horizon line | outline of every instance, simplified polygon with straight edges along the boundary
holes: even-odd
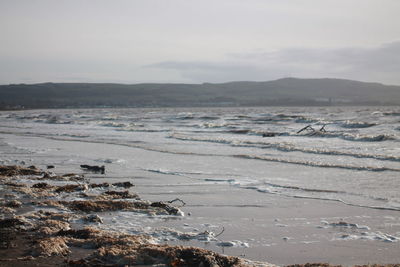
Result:
[[[193,85],[216,84],[220,84],[239,83],[243,82],[256,83],[260,83],[271,82],[289,79],[302,80],[336,80],[358,82],[362,83],[377,84],[387,86],[400,86],[400,84],[388,84],[380,82],[363,81],[359,80],[355,80],[344,78],[327,77],[321,78],[305,78],[289,76],[290,77],[284,77],[276,79],[268,80],[237,80],[221,82],[202,82],[196,83],[174,82],[140,82],[136,83],[114,82],[54,82],[50,81],[30,83],[26,83],[22,82],[20,83],[16,83],[0,84],[0,86],[23,85],[31,85],[54,84],[107,84],[130,85],[156,84],[158,85],[162,84],[177,85]]]

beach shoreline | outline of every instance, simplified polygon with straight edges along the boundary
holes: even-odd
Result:
[[[397,207],[396,172],[392,170],[398,168],[395,140],[381,141],[350,141],[335,137],[290,135],[270,138],[249,134],[239,134],[221,131],[219,127],[229,129],[231,121],[241,120],[253,127],[261,127],[256,122],[261,119],[264,130],[271,126],[264,124],[265,117],[279,121],[279,129],[289,132],[303,127],[297,121],[300,116],[316,116],[292,114],[286,110],[275,110],[269,115],[264,111],[244,115],[190,113],[168,110],[161,117],[159,112],[100,110],[94,112],[43,110],[35,114],[24,112],[3,115],[0,139],[0,165],[36,166],[44,170],[51,164],[55,167],[47,171],[60,175],[71,173],[84,176],[88,183],[115,183],[128,181],[136,186],[128,191],[152,203],[181,199],[185,204],[174,202],[186,216],[154,216],[128,211],[98,212],[104,223],[97,226],[100,230],[129,235],[147,234],[160,244],[198,247],[218,253],[281,266],[314,262],[325,262],[335,265],[352,266],[373,263],[389,264],[399,262],[400,216]],[[262,155],[267,158],[288,158],[284,162],[246,159],[231,155]],[[82,169],[79,165],[105,165],[105,174],[95,173]],[[358,123],[347,123],[347,114],[337,122],[337,131],[357,133],[355,129],[343,130],[340,125],[365,125]],[[78,192],[62,195],[62,201],[84,200]],[[359,167],[370,166],[375,168],[350,169],[336,167],[347,165]],[[107,189],[98,190],[89,189],[89,194],[102,195]],[[361,131],[377,132],[381,126],[374,126]],[[393,121],[395,117],[391,114],[383,116],[385,120]],[[138,128],[126,130],[124,125],[133,124]],[[56,186],[66,185],[61,181],[49,181]],[[276,149],[296,147],[302,151]],[[21,183],[34,184],[19,177]],[[211,232],[218,237],[199,234]],[[203,124],[214,128],[198,128]],[[303,165],[306,158],[311,164]],[[223,119],[228,125],[220,124]],[[129,195],[121,192],[120,197]]]
[[[223,200],[205,198],[213,203],[213,207],[206,203],[202,206],[189,204],[180,208],[188,215],[183,228],[181,220],[168,217],[154,220],[154,229],[175,229],[190,232],[192,226],[208,225],[208,229],[221,224],[223,228],[223,236],[220,241],[241,237],[247,240],[257,239],[252,234],[269,232],[274,235],[276,241],[280,240],[286,244],[287,251],[283,254],[280,250],[282,246],[252,246],[251,251],[246,245],[241,247],[232,246],[226,241],[227,245],[219,246],[212,242],[200,242],[195,238],[185,238],[173,241],[157,242],[160,246],[185,248],[195,250],[199,247],[201,252],[219,255],[231,255],[227,259],[238,259],[234,256],[248,258],[239,263],[244,265],[235,265],[231,263],[225,266],[275,266],[265,261],[272,260],[288,266],[296,262],[302,264],[309,262],[328,262],[335,265],[362,265],[359,260],[367,252],[381,264],[391,264],[379,254],[379,250],[384,250],[384,246],[380,249],[367,243],[355,250],[333,242],[331,247],[320,246],[319,242],[293,242],[313,233],[300,232],[296,237],[289,229],[289,222],[297,221],[304,225],[312,223],[312,217],[318,214],[318,218],[335,212],[338,222],[353,212],[353,218],[363,217],[354,213],[355,207],[335,207],[334,203],[322,203],[318,209],[313,202],[313,210],[305,209],[308,200],[297,203],[296,207],[289,207],[293,202],[289,197],[286,201],[253,204],[253,209],[240,209],[244,206],[239,203],[231,203],[228,208]],[[16,174],[3,176],[1,180],[3,217],[1,222],[2,230],[8,230],[9,234],[4,236],[2,242],[7,248],[2,250],[1,265],[10,266],[16,263],[33,264],[40,264],[44,266],[56,266],[44,262],[43,257],[49,257],[53,263],[67,263],[71,266],[85,266],[80,264],[90,264],[90,260],[78,257],[84,255],[88,258],[89,253],[96,250],[92,247],[85,252],[81,244],[77,246],[71,240],[65,241],[59,247],[61,251],[53,251],[47,252],[43,249],[39,252],[32,250],[27,254],[26,241],[35,244],[41,239],[59,238],[59,232],[88,230],[102,232],[117,238],[136,235],[125,234],[123,227],[119,233],[112,227],[107,227],[107,207],[75,207],[66,201],[45,200],[51,197],[57,197],[55,192],[80,193],[85,197],[87,188],[106,186],[107,190],[94,199],[90,196],[92,202],[114,202],[125,201],[124,195],[107,195],[103,198],[105,192],[127,192],[122,190],[110,191],[118,184],[94,183],[87,181],[79,174],[57,175],[35,168],[0,166],[1,170],[10,169]],[[151,216],[179,215],[175,209],[172,215],[166,210],[143,210],[109,207],[110,212],[119,211],[147,213]],[[100,214],[105,223],[81,223],[89,214]],[[225,192],[224,196],[234,195],[239,199],[245,199],[243,195],[238,198],[238,194],[254,194],[241,190]],[[143,192],[143,196],[151,201],[146,203],[166,203],[164,202],[155,202],[155,194]],[[272,207],[275,215],[280,214],[279,219],[265,216]],[[351,257],[355,260],[343,262],[337,259]],[[354,232],[352,226],[345,226],[347,232]],[[213,238],[218,234],[210,231],[208,237]],[[396,258],[396,251],[393,251],[389,259]],[[304,251],[308,256],[312,250],[315,257],[304,256]],[[3,226],[8,223],[15,223],[11,228]],[[166,266],[174,266],[170,258]],[[187,266],[180,258],[181,265],[175,266]],[[56,185],[61,179],[64,185]],[[135,190],[142,191],[139,184]],[[292,237],[281,238],[286,234]],[[369,217],[375,216],[369,211]],[[229,224],[235,220],[235,226]],[[282,255],[280,259],[274,255]],[[34,231],[40,232],[39,237]],[[149,243],[153,246],[154,240]],[[56,182],[53,186],[51,180]],[[47,226],[44,222],[51,223]],[[197,201],[192,199],[192,203]]]

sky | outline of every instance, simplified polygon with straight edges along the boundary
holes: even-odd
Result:
[[[311,78],[340,78],[400,85],[400,0],[394,0],[139,0],[0,0],[0,84],[53,82],[188,83],[242,81],[265,81],[288,77]]]

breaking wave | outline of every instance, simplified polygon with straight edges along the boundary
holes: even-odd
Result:
[[[110,122],[100,122],[99,125],[105,127],[114,127],[121,128],[126,126],[126,125],[122,123]]]
[[[396,139],[393,135],[383,134],[361,134],[357,133],[341,132],[335,132],[319,131],[315,130],[317,131],[312,131],[304,132],[306,133],[300,135],[296,134],[291,134],[291,136],[313,137],[339,138],[348,141],[370,142],[378,142],[390,140],[396,140]]]
[[[389,171],[400,172],[400,169],[399,169],[384,167],[361,166],[345,165],[335,164],[323,163],[308,161],[297,161],[286,159],[276,158],[261,156],[239,155],[235,155],[235,157],[246,159],[251,159],[262,160],[271,162],[275,162],[291,164],[301,165],[313,167],[332,168],[336,168],[353,170],[364,171],[372,171],[376,172],[385,171]]]
[[[286,152],[299,152],[311,154],[331,155],[340,156],[347,156],[357,158],[368,158],[380,160],[391,161],[400,161],[400,157],[389,155],[372,154],[362,153],[355,153],[343,151],[313,148],[308,148],[298,147],[290,143],[286,142],[279,143],[263,142],[246,141],[225,139],[221,138],[199,137],[193,137],[181,134],[174,133],[169,136],[169,138],[173,138],[179,140],[185,141],[206,142],[225,144],[233,146],[255,147],[265,149],[275,149],[279,151]]]
[[[340,126],[344,128],[366,128],[371,127],[377,125],[376,123],[360,122],[347,121],[343,123]]]

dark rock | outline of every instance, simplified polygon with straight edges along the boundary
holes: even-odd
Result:
[[[110,187],[110,184],[105,182],[106,183],[96,184],[89,184],[89,187],[92,188],[96,188],[100,187],[105,188]]]
[[[105,172],[105,167],[104,165],[100,166],[90,165],[80,165],[81,168],[95,173],[99,173],[104,174]]]

